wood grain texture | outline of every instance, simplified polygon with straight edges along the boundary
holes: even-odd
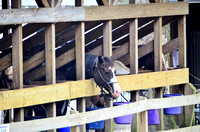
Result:
[[[185,16],[181,16],[178,20],[178,31],[179,47],[179,67],[184,68],[186,67],[186,16],[184,15]]]
[[[188,3],[184,2],[179,2],[181,3],[170,3],[148,4],[144,4],[136,5],[132,4],[128,5],[112,6],[108,6],[86,7],[78,7],[56,8],[40,8],[30,9],[32,8],[26,9],[17,9],[1,10],[0,13],[0,25],[20,24],[27,23],[51,23],[62,22],[83,21],[88,21],[109,20],[119,19],[132,18],[153,17],[160,16],[181,15],[189,14],[188,13]],[[105,11],[106,9],[106,13],[101,13]]]
[[[138,19],[133,19],[135,20],[130,21],[129,26],[129,45],[130,61],[130,70],[131,74],[137,74],[138,72]]]
[[[0,110],[15,108],[24,107],[39,104],[54,102],[58,101],[63,100],[78,98],[92,96],[96,95],[100,95],[100,88],[96,87],[96,85],[92,78],[91,80],[84,80],[68,82],[64,83],[60,83],[52,85],[41,86],[21,89],[19,90],[5,91],[1,91],[0,94],[0,106]],[[132,75],[118,76],[117,78],[123,92],[124,91],[129,91],[145,89],[152,88],[167,86],[173,85],[184,84],[189,82],[189,72],[187,68],[183,69],[180,69],[168,71],[160,72],[147,73]]]
[[[11,123],[9,124],[11,132],[13,130],[16,132],[21,131],[25,131],[27,127],[28,129],[29,127],[29,131],[38,131],[50,129],[59,128],[70,126],[76,126],[82,124],[89,123],[101,120],[104,120],[112,118],[126,115],[145,111],[152,109],[158,109],[171,107],[184,106],[196,104],[200,103],[200,94],[196,94],[198,95],[192,95],[176,97],[171,98],[155,99],[148,99],[129,104],[107,108],[106,108],[99,110],[81,113],[63,116],[59,117],[44,119],[29,121],[22,122],[18,123]]]

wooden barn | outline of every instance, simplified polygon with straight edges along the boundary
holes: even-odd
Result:
[[[151,0],[147,3],[142,3],[141,1],[129,0],[129,4],[123,5],[116,5],[116,0],[97,0],[98,6],[84,6],[84,0],[75,0],[75,5],[71,6],[61,6],[62,0],[35,0],[37,7],[22,7],[21,0],[2,0],[2,8],[0,11],[0,32],[2,36],[0,40],[0,128],[0,132],[45,131],[58,131],[62,128],[70,127],[72,132],[77,131],[85,132],[90,130],[86,129],[86,124],[93,122],[105,120],[105,126],[103,130],[95,130],[98,131],[113,132],[118,130],[114,128],[114,118],[127,115],[134,114],[131,122],[129,132],[140,131],[140,132],[155,131],[200,131],[200,127],[195,125],[194,110],[194,104],[200,104],[200,95],[196,93],[196,89],[189,81],[189,71],[196,72],[194,66],[191,62],[195,61],[196,54],[200,54],[194,46],[198,47],[199,40],[198,39],[199,32],[194,29],[193,25],[188,25],[187,22],[198,24],[193,21],[198,6],[192,5],[185,1],[173,2],[164,2],[161,0]],[[130,93],[130,104],[118,106],[113,106],[113,98],[104,98],[106,108],[93,111],[86,111],[86,105],[88,98],[101,95],[100,89],[96,84],[94,80],[85,78],[85,54],[100,56],[112,57],[116,60],[121,62],[130,70],[129,74],[118,75],[117,79],[122,91]],[[57,70],[73,61],[75,59],[76,80],[57,80]],[[77,110],[71,110],[71,113],[60,116],[57,115],[58,110],[56,106],[60,102],[76,99]],[[154,129],[150,129],[149,120],[149,110],[158,110],[159,118],[159,122]],[[166,116],[163,111],[167,108],[173,108],[175,107],[182,107],[181,114],[176,116]],[[37,115],[32,111],[27,111],[34,106],[42,107],[45,111],[45,118],[33,118]],[[166,118],[175,118],[172,122],[178,123],[175,128],[166,128]],[[168,41],[163,42],[163,30],[167,30],[170,36]],[[166,93],[185,95],[171,98],[162,98]],[[194,14],[190,15],[189,7],[193,6]],[[148,91],[148,96],[141,96],[142,91]],[[173,67],[174,59],[178,60],[178,65]],[[32,119],[27,119],[27,114],[32,115]],[[191,49],[186,56],[186,54],[186,48]],[[177,54],[175,59],[173,56],[174,50]],[[191,40],[185,38],[190,34]],[[12,80],[8,79],[12,73]],[[196,53],[192,55],[194,48]],[[193,41],[195,46],[190,45]],[[191,28],[186,29],[186,25]],[[145,42],[140,40],[145,38]]]

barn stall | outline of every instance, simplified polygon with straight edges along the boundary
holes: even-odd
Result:
[[[148,110],[159,109],[160,125],[155,129],[164,131],[163,108],[179,106],[184,106],[184,113],[185,125],[183,130],[188,129],[199,129],[199,127],[188,127],[188,121],[191,117],[192,105],[200,103],[199,95],[193,94],[195,89],[189,82],[189,72],[186,66],[186,16],[188,13],[188,3],[184,2],[166,3],[137,4],[133,1],[128,5],[113,5],[104,1],[106,6],[83,6],[83,1],[76,1],[75,7],[59,7],[60,1],[56,3],[50,3],[43,1],[44,8],[31,8],[21,9],[21,1],[11,1],[12,9],[1,9],[0,14],[1,18],[0,23],[3,36],[0,41],[1,47],[0,70],[3,71],[12,65],[13,69],[13,79],[11,89],[2,88],[0,92],[0,110],[4,110],[14,111],[14,116],[5,125],[9,126],[10,131],[37,131],[57,129],[70,126],[72,131],[78,131],[78,126],[81,125],[81,131],[86,131],[85,124],[88,123],[101,120],[106,120],[106,126],[105,131],[109,132],[113,131],[113,122],[112,118],[129,114],[138,113],[136,123],[132,123],[132,129],[136,129],[143,132],[148,130]],[[85,61],[84,59],[85,53],[106,56],[113,56],[115,60],[119,60],[130,68],[130,75],[118,76],[118,81],[123,91],[130,91],[132,104],[112,107],[112,99],[107,99],[106,104],[107,108],[96,111],[86,112],[86,98],[91,96],[100,95],[100,89],[96,87],[93,79],[85,80]],[[77,81],[66,81],[56,82],[56,69],[60,68],[71,61],[76,58]],[[56,102],[71,99],[77,99],[78,113],[64,116],[56,117]],[[24,121],[24,108],[29,106],[45,104],[48,118],[29,121]],[[179,68],[163,71],[163,60],[162,56],[171,52],[178,49],[179,53]],[[162,44],[162,27],[170,23],[176,27],[172,30],[177,30],[178,34],[177,36],[172,33],[173,39],[165,44]],[[141,73],[139,69],[139,60],[151,53],[153,54],[153,69],[149,70],[145,70]],[[163,86],[175,86],[173,92],[182,92],[185,96],[173,98],[163,98]],[[139,91],[145,89],[155,89],[154,99],[139,98]],[[153,32],[154,39],[138,47],[138,40]],[[40,81],[44,76],[46,81]],[[8,29],[13,29],[9,34]]]

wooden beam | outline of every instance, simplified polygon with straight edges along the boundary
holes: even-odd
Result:
[[[56,70],[55,61],[55,24],[48,24],[45,29],[45,59],[46,75],[46,84],[55,84],[56,82],[56,73],[54,72],[56,72],[55,68]]]
[[[188,3],[184,2],[179,2],[181,3],[170,3],[148,4],[142,4],[134,5],[134,4],[119,6],[109,6],[87,7],[78,7],[56,8],[50,8],[22,9],[1,10],[0,15],[1,18],[5,18],[0,20],[0,25],[22,24],[25,23],[47,23],[66,22],[70,22],[75,21],[73,22],[82,21],[88,21],[109,20],[131,18],[155,17],[159,16],[163,16],[182,15],[188,14]],[[104,12],[106,9],[106,14],[101,12]]]
[[[85,80],[75,81],[50,85],[34,87],[30,88],[26,88],[18,90],[2,91],[0,93],[0,105],[0,110],[23,107],[40,104],[54,102],[58,101],[63,100],[78,98],[92,96],[101,94],[100,93],[100,88],[96,87],[96,86],[95,82],[91,79],[89,80]],[[186,67],[185,69],[181,69],[159,72],[147,73],[132,75],[118,76],[117,78],[120,85],[122,89],[122,91],[129,91],[146,89],[151,88],[152,88],[175,85],[188,83],[189,81],[189,71]]]
[[[12,52],[12,56],[13,72],[13,88],[16,89],[22,89],[23,87],[23,59],[22,42],[22,25],[21,25],[17,26],[17,27],[13,29],[12,44],[13,49]],[[17,121],[23,121],[24,119],[24,110],[22,109],[15,109],[14,116],[14,120]]]
[[[148,111],[145,111],[141,112],[138,114],[139,118],[139,121],[138,119],[139,123],[139,132],[148,132]],[[146,98],[142,97],[140,97],[140,100],[146,100]]]
[[[76,62],[76,79],[79,80],[84,80],[85,78],[85,22],[81,22],[77,24],[75,30],[75,46]],[[86,99],[84,98],[78,98],[77,101],[77,107],[79,112],[85,112],[86,110]],[[80,6],[84,6],[84,0],[75,0],[75,5],[76,7]],[[82,132],[86,132],[86,124],[84,124],[80,126],[80,131]],[[77,131],[79,131],[79,127],[78,125],[76,126],[71,128],[74,132]]]
[[[106,21],[105,21],[103,25],[103,56],[111,57],[112,55],[112,21],[110,20]],[[106,120],[105,123],[105,132],[113,132],[114,130],[114,120],[112,119],[108,119],[110,120]],[[104,98],[105,102],[105,106],[108,107],[113,107],[113,99],[110,98],[110,97],[106,97]],[[108,0],[108,4],[109,6],[112,5],[112,1],[110,0]]]
[[[128,51],[129,50],[129,51],[130,59],[130,73],[133,74],[138,74],[138,20],[137,18],[132,20],[129,23],[129,49],[128,48],[127,46]],[[131,125],[131,130],[137,130],[139,127],[139,115],[137,114],[135,115],[133,115],[133,119]],[[139,91],[132,91],[131,94],[131,102],[139,101]],[[132,2],[134,1],[130,1],[130,3]],[[136,2],[135,0],[134,3]]]
[[[195,125],[197,126],[193,126],[176,129],[170,130],[159,131],[162,132],[195,132],[200,131],[200,125]]]
[[[13,89],[22,89],[23,87],[23,59],[22,36],[22,25],[17,25],[19,26],[14,27],[12,32],[12,55],[13,73],[13,79],[12,86],[13,84]],[[24,109],[22,108],[16,109],[14,109],[14,121],[16,122],[20,121],[24,121]],[[11,3],[12,8],[21,8],[21,0],[17,0],[17,1],[12,0]]]
[[[178,20],[178,33],[179,45],[180,43],[179,48],[179,67],[184,68],[186,67],[186,16],[184,15],[185,16],[181,16]]]
[[[154,26],[154,70],[157,71],[162,71],[162,19],[160,16],[159,19],[158,17],[156,21],[155,19]]]
[[[162,65],[162,53],[163,55],[162,50],[162,17],[158,17],[154,22],[154,71],[161,71],[163,70]],[[159,112],[159,117],[160,123],[161,124],[157,125],[157,130],[164,130],[164,118],[163,109],[160,109]],[[155,89],[156,94],[155,97],[156,98],[162,98],[163,96],[163,88],[161,87],[157,89]],[[151,96],[153,97],[153,91],[151,91],[150,94],[152,94]]]
[[[185,124],[184,122],[185,126],[185,127],[190,126],[195,124],[195,119],[194,117],[192,121],[191,118],[194,114],[195,115],[194,111],[195,109],[195,105],[190,105],[192,106],[185,106],[184,109],[184,113],[185,115],[184,116],[185,120],[184,118]],[[184,87],[184,95],[187,95],[196,94],[196,89],[191,83],[187,83]]]
[[[119,6],[105,6],[93,7],[85,8],[85,19],[86,21],[107,20],[119,19],[132,18],[138,18],[149,17],[164,16],[168,16],[182,14],[188,14],[188,4],[183,2],[183,3],[180,5],[172,3],[168,3],[150,4],[134,4]],[[186,11],[184,11],[178,10],[181,8]],[[106,10],[106,14],[102,13]],[[179,9],[177,8],[178,6],[179,8]],[[152,10],[151,11],[151,12],[148,11]],[[123,13],[122,11],[123,9]]]
[[[26,130],[26,128],[29,128],[29,131],[40,131],[49,129],[60,128],[70,126],[76,126],[82,124],[94,122],[101,120],[104,120],[112,118],[126,115],[145,111],[152,109],[157,109],[173,107],[181,106],[185,106],[189,105],[198,104],[200,103],[200,94],[196,94],[198,95],[192,95],[176,97],[172,98],[152,99],[144,100],[129,104],[102,109],[94,111],[87,112],[69,115],[57,117],[56,118],[42,119],[17,123],[9,123],[10,131],[14,131],[16,132]]]
[[[55,54],[55,24],[48,24],[47,26],[46,24],[45,31],[45,64],[46,78],[46,82],[47,86],[49,84],[55,84],[56,82],[56,74],[55,57],[56,59]],[[46,107],[47,117],[56,117],[56,103],[49,103],[51,104],[46,104],[45,107]],[[55,128],[54,130],[50,130],[52,131],[56,131]]]
[[[75,36],[75,40],[76,44],[75,42],[76,64],[76,79],[79,80],[84,80],[85,78],[85,33],[84,35],[85,31],[85,23],[83,22],[81,22],[75,26],[78,26],[76,27]],[[85,112],[86,110],[86,102],[85,98],[80,98],[76,101],[78,101],[78,111],[81,112]],[[84,125],[86,124],[82,125],[80,129],[84,132],[86,131],[86,125]],[[75,126],[78,127],[80,126]]]
[[[130,60],[130,70],[131,74],[137,74],[138,72],[138,19],[133,19],[135,20],[130,21],[129,26],[129,37],[130,41],[129,44]]]
[[[112,56],[112,21],[106,21],[105,23],[104,21],[103,32],[103,55],[108,57]]]

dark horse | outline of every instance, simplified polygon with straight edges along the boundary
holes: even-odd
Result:
[[[102,88],[105,88],[106,91],[110,92],[110,93],[113,98],[117,98],[120,96],[121,90],[121,89],[118,83],[117,79],[115,75],[115,69],[114,64],[111,58],[99,56],[85,54],[85,79],[95,78],[94,79],[95,81],[97,85],[98,85]],[[57,75],[56,74],[57,80],[76,80],[76,62],[74,59],[73,61],[64,66],[56,71]]]
[[[107,93],[110,97],[114,98],[118,98],[120,96],[121,90],[121,89],[118,83],[115,73],[115,69],[114,64],[111,58],[100,56],[90,55],[86,54],[85,57],[85,79],[88,79],[93,78],[96,83],[101,89],[101,93],[103,94]],[[56,80],[76,80],[76,60],[74,60],[60,68],[56,70]],[[33,110],[35,112],[35,116],[43,118],[47,117],[45,107],[42,105],[36,105],[38,106],[34,106],[28,107],[25,111],[25,113],[30,116],[25,116],[27,120],[31,119],[32,117],[28,118],[30,117]],[[57,112],[57,116],[64,115],[66,114],[67,109],[68,101],[58,101],[60,102],[56,102]],[[95,102],[101,102],[101,106],[103,105],[103,101],[98,101],[98,100],[103,98],[94,97],[91,101],[92,101],[94,105],[100,105]]]

